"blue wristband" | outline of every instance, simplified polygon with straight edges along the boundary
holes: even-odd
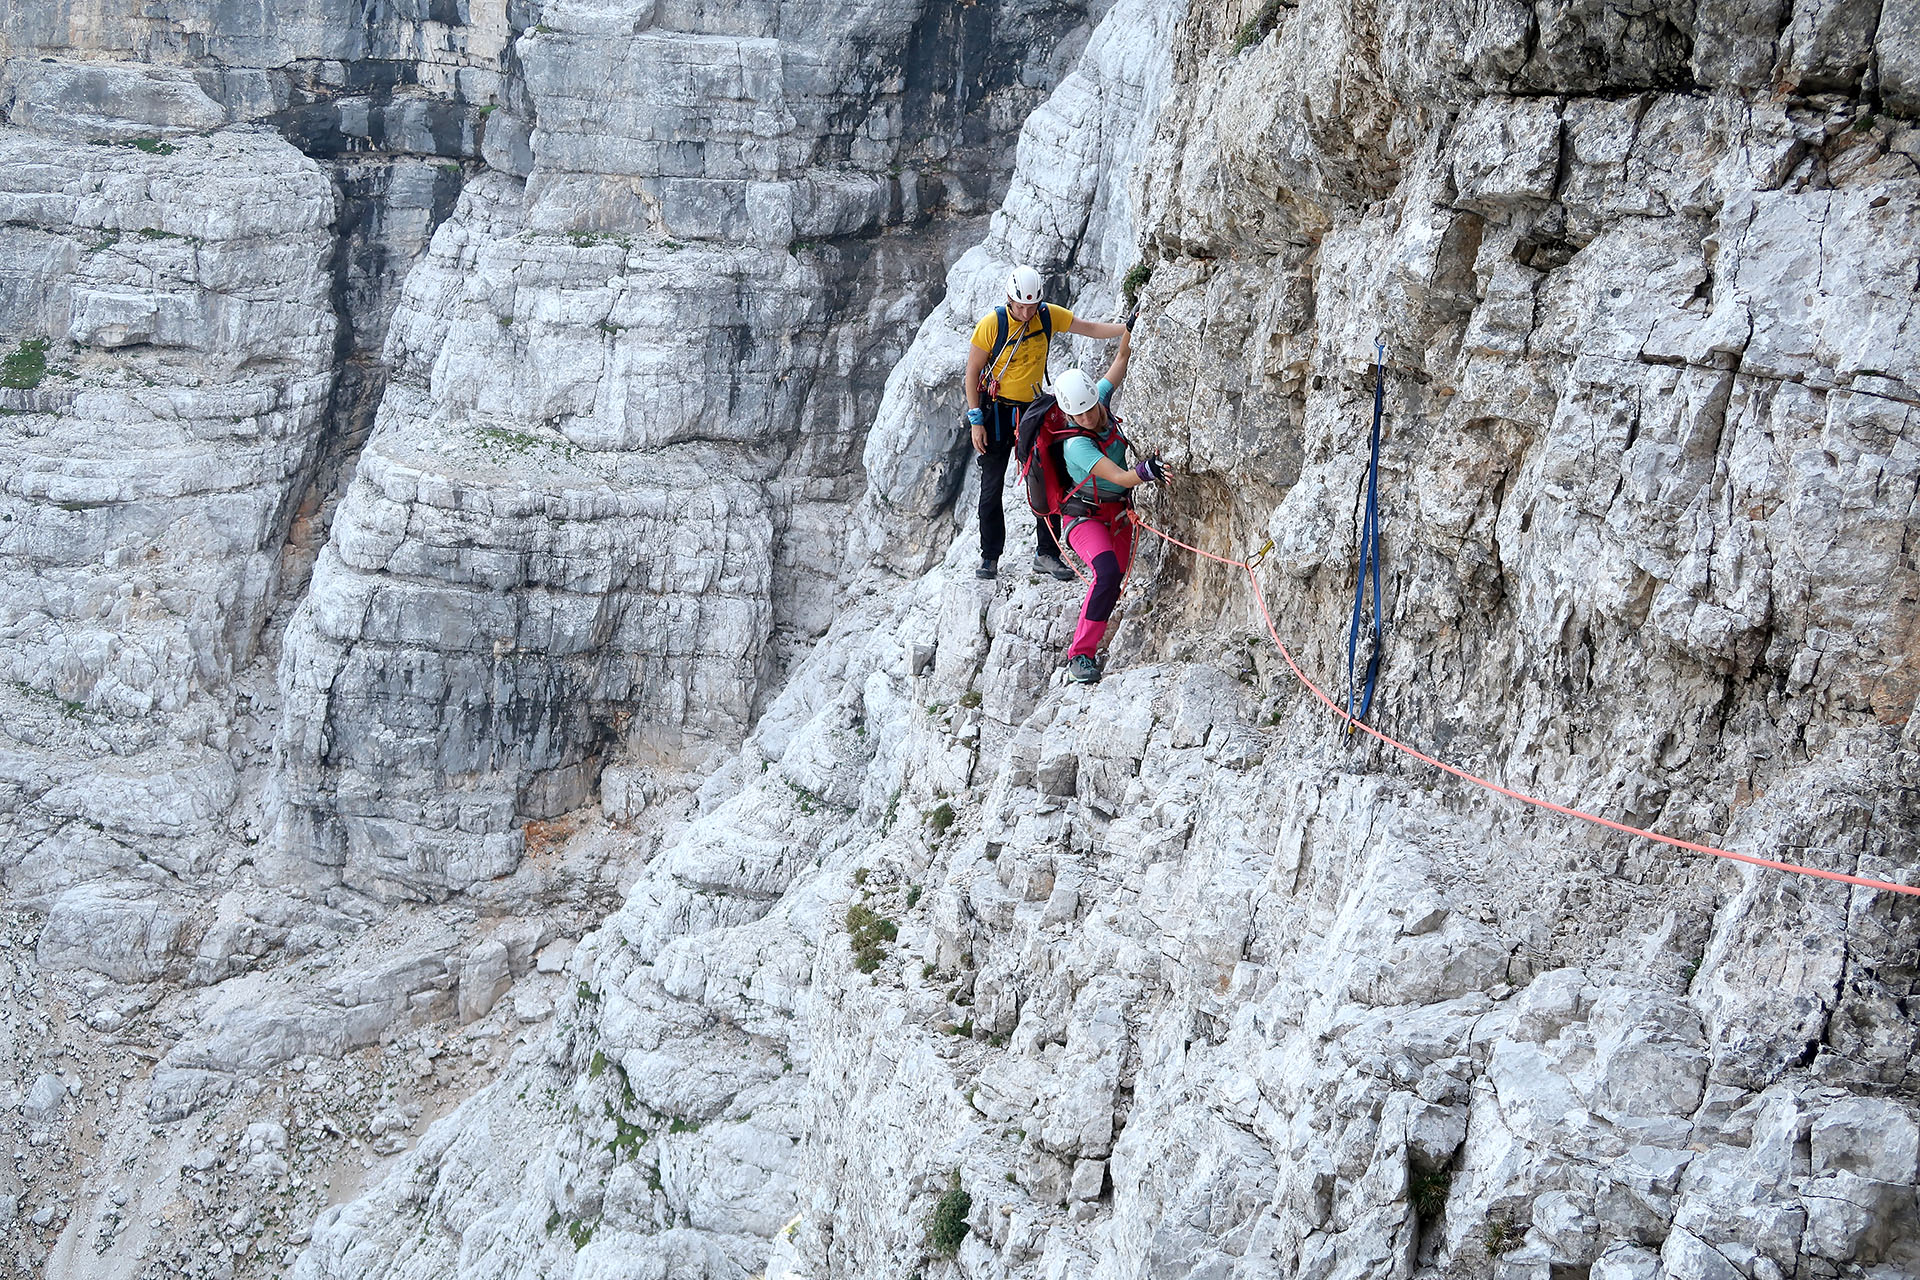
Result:
[[[966,419],[971,426],[978,426],[983,425],[984,420],[982,410],[978,408],[968,408],[966,415]]]

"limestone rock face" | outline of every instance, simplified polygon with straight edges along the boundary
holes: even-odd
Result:
[[[658,3],[103,13],[47,5],[6,15],[3,301],[50,368],[4,402],[17,446],[0,561],[18,672],[1,697],[1,1079],[17,1155],[0,1182],[0,1230],[22,1274],[244,1277],[794,1277],[1894,1280],[1920,1270],[1920,1112],[1913,1093],[1920,919],[1911,898],[1724,862],[1513,802],[1351,733],[1295,680],[1343,687],[1375,377],[1382,379],[1383,658],[1372,724],[1502,785],[1707,845],[1898,881],[1915,876],[1915,318],[1920,243],[1913,21],[1890,4],[1400,4]],[[973,476],[955,426],[966,334],[1016,259],[1040,263],[1058,300],[1097,320],[1142,307],[1119,411],[1177,479],[1137,494],[1143,521],[1257,570],[1196,559],[1144,530],[1098,686],[1057,679],[1080,588],[1018,573],[974,579]],[[241,447],[217,404],[317,385],[306,426],[261,409]],[[1103,369],[1110,346],[1062,337],[1052,365]]]
[[[814,632],[826,625],[844,507],[857,493],[857,453],[885,371],[924,304],[941,237],[923,232],[912,249],[864,238],[979,203],[993,134],[923,145],[912,129],[939,114],[920,78],[958,67],[963,89],[995,90],[941,45],[938,20],[909,6],[853,5],[820,28],[815,6],[763,4],[673,28],[646,3],[620,12],[557,6],[516,43],[519,70],[503,110],[524,121],[525,149],[489,155],[504,171],[474,181],[409,282],[386,341],[392,380],[307,599],[289,628],[280,747],[285,801],[278,842],[296,877],[389,897],[439,898],[512,871],[522,848],[521,826],[587,802],[609,750],[698,758],[745,735],[773,659],[776,627]],[[1059,12],[1020,37],[1043,60]],[[999,94],[1010,105],[1030,92],[1017,82]]]
[[[1036,5],[468,6],[176,6],[163,13],[54,4],[0,14],[1,287],[8,437],[0,607],[10,637],[0,711],[0,870],[17,923],[19,1017],[2,1036],[21,1095],[67,1052],[89,1062],[87,1106],[20,1113],[21,1200],[2,1226],[9,1268],[61,1276],[146,1266],[175,1241],[214,1269],[281,1269],[317,1204],[269,1213],[267,1193],[314,1197],[335,1163],[355,1178],[411,1144],[400,1134],[506,1061],[488,1046],[554,1015],[561,975],[532,971],[536,947],[585,932],[685,808],[690,764],[711,767],[747,730],[784,663],[833,621],[846,515],[864,485],[856,462],[886,375],[1005,184],[1015,133],[1084,40],[1085,5]],[[35,1197],[96,1136],[139,1182]],[[296,1101],[328,1080],[362,1090],[379,1089],[307,1115]],[[608,758],[619,759],[606,824],[581,818]]]
[[[512,1104],[516,1130],[568,1155],[544,1176],[468,1177],[489,1108],[476,1106],[384,1188],[321,1223],[302,1275],[384,1275],[455,1264],[452,1241],[413,1246],[415,1223],[509,1222],[486,1236],[495,1265],[562,1266],[535,1225],[578,1222],[580,1266],[668,1256],[713,1275],[742,1264],[677,1252],[679,1150],[616,1145],[629,1124],[703,1145],[674,1115],[731,1121],[764,1086],[798,1112],[797,1149],[771,1165],[717,1135],[700,1166],[717,1185],[757,1179],[780,1230],[768,1255],[779,1274],[854,1277],[922,1267],[972,1276],[1892,1276],[1920,1264],[1901,1232],[1914,1216],[1910,909],[1892,896],[1738,869],[1518,807],[1346,738],[1278,662],[1244,582],[1147,543],[1098,688],[1047,687],[1074,593],[1039,581],[975,582],[952,434],[965,330],[1014,256],[1051,265],[1081,311],[1112,307],[1136,252],[1152,270],[1123,406],[1137,439],[1178,459],[1180,486],[1147,500],[1150,521],[1234,556],[1274,539],[1259,583],[1296,658],[1329,687],[1343,659],[1377,334],[1387,350],[1382,496],[1391,567],[1378,723],[1483,774],[1626,821],[1877,876],[1909,877],[1912,688],[1905,675],[1912,413],[1913,131],[1852,103],[1872,58],[1836,11],[1783,13],[1790,40],[1716,5],[1642,15],[1309,5],[1260,14],[1119,3],[1026,133],[1008,199],[891,378],[866,453],[868,484],[851,559],[911,574],[845,610],[608,925],[581,945],[571,1023],[497,1086],[496,1101],[570,1089],[614,1145],[611,1164],[575,1145],[594,1128]],[[652,1049],[664,1008],[683,1026],[761,1028],[748,1043],[706,1039],[697,1073]],[[929,1223],[954,1188],[968,1193],[954,1261],[933,1258]],[[622,1088],[595,1084],[595,1052],[622,1064]],[[764,1044],[805,1081],[765,1080]],[[1101,169],[1139,165],[1130,189]]]
[[[697,415],[669,416],[658,439],[633,439],[634,449],[581,447],[597,426],[622,444],[628,429],[592,416],[605,367],[626,375],[600,399],[657,404],[640,393],[712,341],[704,330],[664,361],[637,337],[623,357],[618,336],[629,327],[650,329],[663,304],[728,265],[695,252],[658,251],[628,274],[622,247],[581,250],[557,236],[531,246],[514,238],[522,226],[519,183],[497,176],[476,183],[412,280],[390,340],[394,371],[374,438],[362,458],[289,639],[283,674],[288,712],[281,731],[291,812],[285,839],[363,891],[438,896],[511,871],[520,852],[514,817],[549,818],[582,804],[592,792],[600,752],[620,738],[614,720],[634,722],[633,740],[663,747],[740,732],[750,713],[760,657],[771,630],[771,520],[763,490],[728,476],[728,458],[702,437]],[[586,420],[569,428],[553,426],[570,407]]]
[[[180,709],[195,690],[223,684],[251,654],[275,592],[292,509],[309,479],[331,384],[336,324],[328,295],[334,196],[319,168],[277,137],[239,131],[165,145],[165,153],[52,140],[0,130],[2,252],[10,268],[0,307],[19,375],[6,378],[6,545],[0,565],[8,680],[66,702],[126,714]]]

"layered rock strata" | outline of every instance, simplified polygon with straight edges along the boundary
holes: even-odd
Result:
[[[743,736],[774,663],[776,626],[815,632],[826,624],[844,509],[858,492],[857,455],[881,385],[945,255],[937,229],[908,240],[875,234],[980,203],[996,136],[977,122],[1032,95],[1003,65],[968,58],[963,37],[988,18],[863,8],[845,29],[818,29],[810,7],[765,4],[670,25],[650,4],[617,11],[554,6],[516,43],[517,71],[497,128],[524,143],[486,151],[497,172],[473,183],[409,284],[388,336],[393,381],[307,602],[288,633],[280,843],[296,875],[388,897],[440,898],[513,870],[523,827],[585,803],[609,753],[698,760]],[[1065,8],[1017,37],[1044,61]]]
[[[272,599],[291,512],[308,479],[331,382],[335,322],[329,300],[333,194],[318,167],[271,134],[229,133],[148,150],[48,140],[10,131],[0,135],[4,164],[5,333],[11,334],[7,386],[9,549],[5,571],[9,680],[64,701],[127,715],[182,708],[193,691],[222,683],[249,657]]]
[[[789,1224],[769,1252],[791,1274],[1137,1275],[1890,1276],[1918,1267],[1911,954],[1920,919],[1905,899],[1685,856],[1526,809],[1354,743],[1283,674],[1246,591],[1226,573],[1149,544],[1097,690],[1043,687],[1073,605],[1069,588],[970,579],[967,535],[952,538],[951,381],[969,308],[992,292],[996,249],[966,258],[892,383],[869,449],[868,548],[913,573],[850,610],[704,795],[704,813],[573,961],[581,983],[552,1038],[435,1134],[394,1182],[321,1222],[303,1276],[425,1275],[484,1238],[490,1265],[549,1272],[654,1266],[725,1276],[756,1265],[698,1250],[684,1228],[739,1232],[744,1207],[715,1214],[680,1177],[773,1107],[793,1154],[733,1159]],[[1107,306],[1133,225],[1152,274],[1125,407],[1138,437],[1179,460],[1182,484],[1150,504],[1154,521],[1233,555],[1275,539],[1260,579],[1285,639],[1317,678],[1342,669],[1376,333],[1389,348],[1382,482],[1390,566],[1380,724],[1508,784],[1735,848],[1897,879],[1911,876],[1910,721],[1911,332],[1916,134],[1902,114],[1900,28],[1812,7],[1765,31],[1714,5],[1640,16],[1314,6],[1187,13],[1171,43],[1173,84],[1142,161],[1127,220],[1044,206],[1040,166],[1128,134],[1063,92],[1030,129],[996,240],[1083,277],[1082,306]],[[515,1134],[558,1154],[536,1174],[469,1177],[509,1096]],[[703,1044],[694,1078],[655,1028],[665,1015],[751,1038]],[[1118,5],[1102,36],[1139,60],[1167,9]],[[768,1083],[770,1050],[805,1083]]]
[[[395,376],[286,649],[284,725],[265,686],[248,739],[279,730],[285,833],[215,911],[147,888],[151,868],[54,885],[53,912],[6,922],[9,1045],[112,1038],[100,1068],[46,1054],[13,1082],[28,1159],[11,1238],[61,1230],[46,1274],[548,1275],[1431,1276],[1888,1280],[1920,1270],[1912,905],[1905,899],[1712,862],[1517,807],[1348,736],[1278,665],[1243,577],[1146,542],[1097,689],[1050,685],[1077,592],[1022,576],[977,583],[954,416],[964,328],[1013,256],[1044,262],[1079,311],[1108,313],[1130,273],[1146,304],[1122,412],[1181,472],[1145,514],[1200,545],[1239,557],[1274,539],[1258,579],[1285,642],[1329,688],[1343,671],[1376,334],[1387,344],[1385,660],[1377,723],[1504,783],[1714,844],[1895,879],[1912,877],[1912,446],[1916,175],[1909,23],[1890,6],[1656,7],[1182,5],[1122,0],[1025,131],[1008,200],[935,304],[926,266],[947,256],[896,233],[933,180],[883,172],[952,108],[915,52],[934,39],[972,68],[982,6],[847,18],[893,43],[898,84],[820,32],[841,10],[652,8],[528,14],[481,145],[494,172],[470,183],[386,332]],[[127,836],[217,882],[261,811],[216,729],[172,743],[40,698],[11,774],[74,849]],[[570,950],[595,901],[566,887],[632,880],[624,905]],[[703,754],[711,772],[682,814],[675,765]],[[808,96],[825,79],[863,87],[839,117]],[[47,742],[89,757],[46,786]],[[611,98],[566,78],[591,59]],[[686,121],[713,96],[712,140]]]
[[[15,9],[0,18],[0,108],[8,157],[8,411],[22,428],[5,604],[19,644],[4,702],[8,978],[20,1006],[3,1021],[20,1159],[0,1184],[0,1234],[24,1273],[275,1272],[312,1217],[506,1058],[486,1051],[552,1016],[556,955],[633,875],[680,809],[685,768],[740,737],[791,650],[830,623],[845,511],[861,490],[856,458],[887,372],[1004,181],[1014,130],[1056,79],[1083,6],[759,6],[736,11],[266,8],[256,12]],[[404,279],[466,191],[447,253]],[[160,386],[169,417],[97,393]],[[63,340],[70,293],[98,311],[84,337]],[[88,396],[102,422],[53,419]],[[438,910],[391,910],[392,899],[454,899]],[[478,292],[467,275],[484,258],[502,275]],[[598,798],[611,823],[560,811]]]

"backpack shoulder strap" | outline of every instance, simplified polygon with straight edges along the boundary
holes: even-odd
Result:
[[[1044,337],[1050,342],[1053,333],[1051,313],[1052,307],[1043,301],[1039,308],[1039,316]]]
[[[996,336],[987,361],[987,367],[991,367],[1006,344],[1009,331],[1009,316],[1005,306],[995,307],[996,327]]]

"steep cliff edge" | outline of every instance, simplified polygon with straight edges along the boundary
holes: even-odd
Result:
[[[9,1013],[4,1042],[19,1157],[0,1185],[9,1258],[34,1274],[277,1271],[315,1212],[409,1142],[409,1132],[504,1061],[488,1047],[551,1016],[555,958],[616,900],[702,765],[739,740],[789,654],[827,625],[840,528],[859,492],[858,453],[886,374],[1004,183],[1016,129],[1085,37],[1084,5],[1046,4],[493,6],[13,6],[0,20],[6,433],[0,622],[15,639],[1,700]],[[602,794],[613,819],[559,848]]]
[[[1072,592],[1040,583],[977,584],[947,517],[957,462],[945,430],[967,317],[993,299],[997,262],[1038,259],[1104,306],[1137,246],[1153,270],[1126,408],[1138,436],[1173,453],[1183,482],[1151,506],[1157,523],[1233,555],[1274,538],[1262,585],[1310,672],[1342,667],[1376,333],[1390,348],[1383,502],[1390,573],[1380,724],[1485,774],[1628,820],[1874,876],[1910,877],[1910,686],[1915,134],[1906,122],[1904,36],[1857,13],[1807,9],[1755,30],[1713,5],[1643,14],[1370,10],[1327,4],[1233,14],[1119,5],[1081,67],[1028,126],[1010,198],[896,374],[867,449],[866,548],[915,580],[879,588],[845,614],[611,921],[574,954],[580,982],[548,1041],[427,1139],[400,1179],[321,1222],[303,1275],[715,1266],[695,1231],[738,1239],[795,1204],[775,1265],[813,1276],[939,1272],[943,1242],[965,1275],[1904,1275],[1916,1267],[1911,901],[1725,866],[1522,809],[1347,739],[1280,671],[1244,588],[1229,573],[1150,546],[1098,690],[1047,689]],[[486,1168],[502,1144],[545,1153],[526,1170]],[[1140,164],[1131,206],[1101,198],[1130,159]]]
[[[1148,540],[1097,688],[1052,680],[1077,593],[1046,581],[972,579],[969,478],[951,426],[965,331],[1013,259],[1041,261],[1083,312],[1109,312],[1134,261],[1152,267],[1124,413],[1181,477],[1145,503],[1154,524],[1234,557],[1274,540],[1259,586],[1304,668],[1331,687],[1343,668],[1377,334],[1388,347],[1381,503],[1389,571],[1379,725],[1466,767],[1556,800],[1737,849],[1903,881],[1913,877],[1916,320],[1920,281],[1914,31],[1892,5],[1723,5],[1185,5],[1119,0],[1024,129],[1007,201],[938,290],[872,270],[830,349],[878,310],[920,332],[800,465],[823,519],[787,521],[767,424],[818,421],[768,386],[760,351],[834,285],[787,219],[879,209],[884,183],[783,170],[722,189],[633,180],[616,165],[642,131],[577,108],[535,107],[541,71],[507,94],[495,151],[405,288],[381,418],[287,643],[276,878],[305,886],[304,917],[229,902],[196,961],[211,998],[182,1017],[139,1110],[183,1182],[129,1210],[112,1168],[150,1133],[126,1125],[89,1171],[50,1270],[85,1275],[98,1240],[115,1267],[272,1274],[291,1228],[301,1276],[1112,1276],[1897,1277],[1920,1272],[1913,900],[1729,866],[1516,806],[1348,736],[1279,666],[1244,577]],[[566,953],[586,904],[493,926],[474,918],[603,867],[638,876],[622,905]],[[599,10],[547,19],[526,41],[597,38],[612,78],[651,64]],[[178,964],[179,920],[124,894],[118,951]],[[272,955],[302,930],[352,936],[351,960],[325,975]],[[15,931],[87,967],[94,906]],[[667,373],[710,355],[715,327],[739,336],[698,402],[675,400]],[[153,1007],[98,978],[88,1015],[142,1021]],[[46,1133],[73,1107],[51,1073],[21,1103]],[[715,308],[711,280],[798,310]],[[825,636],[777,663],[779,617]],[[674,789],[690,748],[713,770],[689,800]],[[468,1099],[414,1140],[427,1106]]]

